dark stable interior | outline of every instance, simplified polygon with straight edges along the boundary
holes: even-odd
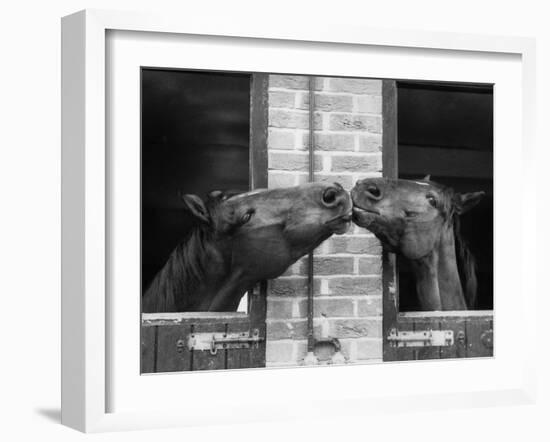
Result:
[[[172,251],[193,225],[194,220],[183,210],[179,192],[196,194],[203,198],[212,190],[221,189],[249,190],[249,143],[250,75],[245,74],[200,72],[143,68],[141,88],[142,98],[141,112],[142,138],[141,154],[142,198],[142,289],[146,290],[151,281],[164,264]]]
[[[442,84],[407,82],[398,82],[398,169],[400,179],[419,179],[430,173],[432,180],[451,187],[462,193],[484,190],[486,195],[479,205],[461,217],[461,231],[476,261],[478,282],[477,304],[476,310],[493,309],[493,88],[489,85]],[[415,311],[419,309],[413,275],[405,259],[398,259],[399,285],[399,311]]]

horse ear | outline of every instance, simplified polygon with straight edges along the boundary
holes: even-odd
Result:
[[[465,213],[470,210],[478,204],[485,195],[485,192],[481,191],[477,192],[462,194],[460,196],[460,203],[458,209],[458,213],[461,215]]]
[[[210,216],[208,211],[204,203],[201,198],[196,195],[189,194],[180,195],[186,209],[190,211],[195,217],[202,221],[206,223],[210,223]]]
[[[426,181],[430,181],[431,177],[430,174],[427,175],[421,180]]]

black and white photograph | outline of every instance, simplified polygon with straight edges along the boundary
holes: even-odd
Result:
[[[493,84],[174,69],[158,67],[141,67],[141,373],[379,363],[394,361],[493,357]]]
[[[190,2],[125,0],[52,1],[22,0],[3,4],[0,29],[5,68],[0,70],[2,124],[1,172],[3,212],[0,219],[3,313],[0,440],[8,441],[211,442],[356,442],[505,441],[547,442],[550,393],[546,316],[550,310],[547,285],[550,215],[546,123],[550,118],[550,28],[544,2],[465,1],[447,6],[434,0],[371,2],[362,0],[257,2],[251,0]]]

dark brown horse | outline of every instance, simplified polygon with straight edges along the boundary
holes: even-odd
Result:
[[[474,260],[461,237],[459,216],[474,207],[483,196],[485,192],[479,192],[463,194],[455,193],[452,189],[430,181],[428,176],[422,180],[417,181],[405,180],[394,180],[382,178],[359,180],[351,192],[354,207],[353,216],[355,223],[373,232],[381,241],[386,249],[409,259],[415,276],[417,292],[422,310],[463,310],[474,307],[477,288]]]
[[[156,276],[143,296],[142,312],[203,311],[235,311],[243,294],[260,281],[278,277],[292,264],[309,252],[334,233],[341,234],[347,230],[351,222],[351,200],[347,192],[338,184],[311,183],[295,187],[266,190],[258,190],[236,195],[230,192],[215,191],[210,193],[205,202],[195,195],[184,195],[182,199],[185,208],[194,216],[196,223],[187,236],[175,249],[164,266]]]

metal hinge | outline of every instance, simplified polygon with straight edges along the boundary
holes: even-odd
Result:
[[[452,346],[454,343],[454,334],[453,330],[437,330],[415,331],[399,331],[393,327],[390,332],[387,338],[392,347],[415,347],[438,346]]]
[[[254,329],[252,332],[222,333],[213,333],[209,332],[195,333],[189,335],[187,341],[187,348],[190,350],[209,350],[211,354],[215,355],[219,349],[237,349],[258,348],[259,343],[263,341],[264,337],[260,337],[260,333],[258,329]],[[178,348],[182,346],[183,342],[180,340],[177,344]]]

